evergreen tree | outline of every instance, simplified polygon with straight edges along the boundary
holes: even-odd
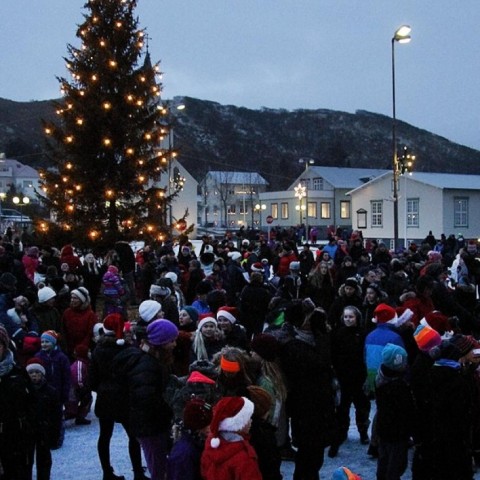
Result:
[[[77,36],[82,42],[79,48],[69,45],[66,65],[72,80],[58,77],[64,98],[56,106],[60,122],[44,122],[44,127],[51,150],[51,159],[56,167],[41,173],[42,187],[47,197],[47,205],[55,215],[57,224],[74,235],[89,235],[92,240],[107,236],[109,240],[144,231],[154,236],[165,228],[167,206],[176,192],[168,196],[166,190],[153,188],[175,154],[171,148],[160,149],[161,141],[169,135],[168,109],[160,101],[161,84],[156,81],[159,70],[159,64],[152,65],[147,51],[143,62],[145,31],[139,28],[138,18],[134,16],[137,0],[89,0],[85,6],[84,22],[78,27]]]

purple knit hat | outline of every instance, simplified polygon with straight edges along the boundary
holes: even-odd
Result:
[[[169,343],[175,340],[178,336],[178,330],[176,326],[170,321],[165,319],[157,319],[150,323],[147,328],[147,335],[148,341],[151,345],[156,346],[161,346]]]

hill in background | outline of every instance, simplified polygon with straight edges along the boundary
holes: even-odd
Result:
[[[208,170],[257,171],[269,181],[271,190],[285,189],[304,168],[298,161],[302,158],[314,159],[316,165],[373,168],[390,168],[392,156],[392,121],[390,117],[364,111],[349,113],[324,109],[291,111],[280,109],[265,109],[255,110],[187,97],[176,97],[175,102],[184,104],[186,108],[178,113],[174,131],[175,147],[180,150],[179,160],[197,180],[201,180]],[[41,119],[49,119],[55,116],[53,101],[31,102],[18,102],[0,99],[0,152],[5,152],[8,158],[14,158],[33,167],[48,166],[48,159],[45,154]],[[411,153],[417,156],[415,171],[480,174],[480,151],[456,144],[442,137],[403,122],[397,121],[398,146],[407,145]]]

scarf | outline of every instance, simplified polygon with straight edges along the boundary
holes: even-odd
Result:
[[[1,361],[0,362],[0,377],[6,376],[13,368],[14,364],[15,364],[13,356],[13,353],[9,350],[7,350],[6,353],[5,358]]]

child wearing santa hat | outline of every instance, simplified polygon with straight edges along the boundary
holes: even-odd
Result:
[[[214,406],[213,418],[209,428],[211,432],[207,439],[201,459],[201,472],[203,480],[261,480],[262,476],[260,472],[255,451],[248,441],[248,434],[251,424],[251,420],[254,410],[254,404],[245,397],[224,397]]]
[[[246,330],[243,326],[237,323],[238,316],[238,312],[237,308],[228,306],[223,306],[218,309],[216,316],[218,327],[222,330],[225,337],[225,344],[232,347],[237,347],[247,351],[247,345],[248,343]]]

